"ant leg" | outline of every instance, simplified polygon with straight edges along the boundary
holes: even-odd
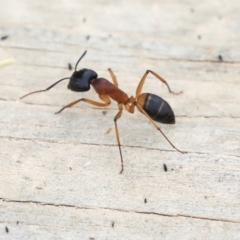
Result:
[[[108,70],[111,76],[113,82],[116,87],[118,87],[118,84],[117,79],[115,75],[111,69],[109,68]]]
[[[121,168],[120,175],[123,172],[124,168],[123,164],[123,160],[122,156],[121,147],[119,135],[117,123],[117,120],[121,117],[123,108],[122,104],[119,104],[118,107],[119,107],[119,111],[116,115],[114,119],[115,129],[117,141],[119,149],[119,151],[121,159]]]
[[[162,131],[158,126],[150,117],[141,106],[137,103],[134,103],[138,106],[137,107],[139,110],[140,111],[143,113],[154,126],[157,130],[161,132],[161,133],[164,137],[170,144],[171,146],[179,152],[183,154],[187,153],[186,151],[182,151],[175,147],[172,143]]]
[[[126,110],[130,113],[133,114],[134,113],[134,109],[136,105],[135,104],[136,99],[135,98],[131,96],[129,99],[129,103],[125,105],[124,105]],[[131,105],[128,105],[129,104]]]
[[[100,99],[104,101],[104,103],[97,102],[89,99],[83,98],[82,98],[70,103],[62,108],[57,112],[54,114],[59,114],[61,112],[66,108],[69,108],[78,103],[82,101],[86,102],[95,106],[101,107],[105,107],[109,105],[111,102],[110,97],[109,99],[108,95],[99,95]]]
[[[149,73],[153,74],[153,75],[165,84],[166,84],[167,87],[170,93],[176,94],[180,94],[183,92],[181,91],[177,93],[173,92],[172,92],[167,82],[160,76],[156,73],[150,70],[147,70],[140,81],[136,91],[136,97],[137,97],[141,94],[142,88],[148,74]]]
[[[125,109],[130,113],[134,113],[134,109],[132,110],[130,109],[135,107],[136,106],[132,103],[136,100],[135,99],[132,95],[128,100],[127,104],[124,105]]]

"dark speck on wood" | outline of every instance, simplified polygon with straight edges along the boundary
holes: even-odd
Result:
[[[166,164],[163,164],[164,170],[166,173],[168,170]]]
[[[219,61],[223,61],[223,59],[221,55],[218,56]]]
[[[4,40],[8,38],[8,35],[4,35],[6,36],[2,36],[1,39],[2,40]]]

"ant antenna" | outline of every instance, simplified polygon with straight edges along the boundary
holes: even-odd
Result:
[[[21,97],[20,99],[22,99],[32,94],[46,91],[50,90],[52,88],[60,82],[67,79],[71,79],[69,77],[68,78],[64,78],[59,80],[44,90],[40,90],[32,92],[29,93]]]
[[[32,94],[33,94],[46,91],[50,90],[52,88],[60,82],[67,79],[71,79],[71,77],[67,77],[69,78],[64,78],[59,80],[44,90],[40,90],[32,92],[29,93],[21,97],[20,99],[22,99]],[[78,65],[78,64],[85,55],[86,55],[87,51],[86,49],[79,59],[76,64],[75,69],[75,73]]]
[[[86,49],[84,52],[77,62],[75,67],[75,71],[76,71],[78,64],[85,55],[86,55],[87,51]]]

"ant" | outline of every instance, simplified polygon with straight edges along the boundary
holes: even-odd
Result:
[[[114,119],[116,135],[121,161],[121,169],[120,174],[123,172],[124,168],[117,122],[117,120],[121,117],[124,106],[129,113],[133,114],[135,107],[143,114],[147,117],[147,118],[164,137],[174,149],[183,154],[187,153],[176,148],[158,126],[154,121],[166,124],[175,124],[175,115],[169,104],[159,96],[149,93],[141,93],[147,76],[150,73],[167,86],[169,92],[173,94],[180,94],[182,91],[178,93],[172,92],[167,82],[160,76],[156,73],[150,70],[147,70],[140,81],[136,91],[136,97],[131,96],[130,99],[127,94],[118,88],[118,83],[115,75],[110,68],[108,70],[112,79],[112,83],[103,78],[99,78],[96,72],[90,69],[83,68],[77,72],[77,67],[82,58],[86,55],[87,51],[84,52],[75,65],[75,69],[71,77],[64,78],[59,80],[44,90],[40,90],[28,93],[20,98],[20,100],[32,94],[47,91],[52,88],[60,82],[65,80],[70,79],[67,88],[76,92],[85,92],[90,90],[90,85],[94,88],[99,97],[103,102],[94,101],[90,99],[82,98],[70,103],[59,110],[56,114],[61,113],[65,108],[69,108],[82,101],[99,107],[106,107],[110,105],[111,99],[117,102],[119,110]]]

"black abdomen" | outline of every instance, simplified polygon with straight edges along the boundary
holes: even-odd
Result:
[[[156,95],[148,93],[146,96],[144,103],[143,108],[154,121],[166,124],[174,124],[175,122],[175,118],[174,113],[169,104],[164,100],[160,97]]]

